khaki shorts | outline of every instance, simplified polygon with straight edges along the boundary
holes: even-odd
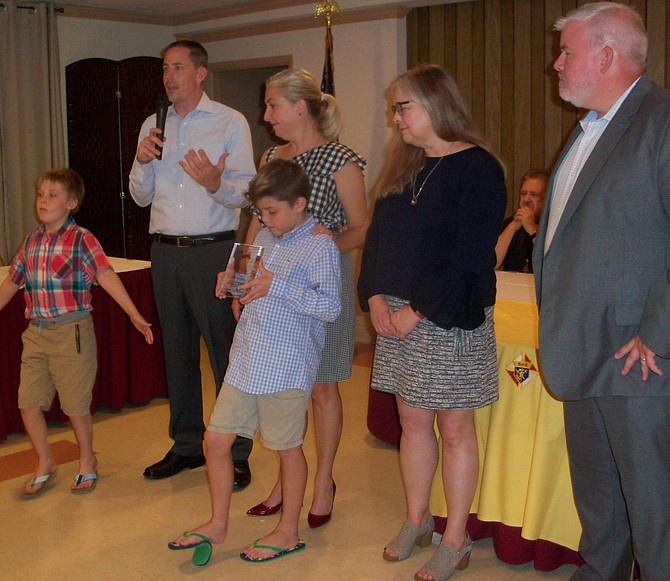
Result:
[[[303,443],[307,425],[307,411],[310,397],[303,390],[295,389],[264,395],[253,395],[245,393],[223,382],[207,429],[218,433],[235,434],[252,439],[260,427],[264,444],[269,448],[275,450],[288,450],[299,446]]]
[[[29,324],[22,336],[23,348],[18,403],[20,409],[28,409],[41,408],[44,412],[49,410],[56,392],[58,392],[62,411],[69,416],[81,417],[89,414],[97,368],[97,350],[95,334],[92,318],[90,317],[61,323]]]

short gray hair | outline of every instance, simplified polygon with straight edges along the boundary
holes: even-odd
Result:
[[[594,3],[586,4],[572,11],[557,21],[554,27],[555,31],[562,31],[567,24],[577,21],[585,24],[593,46],[597,47],[610,46],[616,50],[632,63],[646,69],[648,39],[644,24],[640,16],[633,7],[613,2],[596,2]]]

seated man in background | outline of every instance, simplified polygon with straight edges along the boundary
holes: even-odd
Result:
[[[514,215],[506,219],[496,245],[496,269],[510,271],[532,273],[532,252],[539,221],[544,204],[549,175],[545,169],[531,169],[521,179],[519,207]]]

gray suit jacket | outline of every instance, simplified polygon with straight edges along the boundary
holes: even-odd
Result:
[[[549,211],[545,211],[541,220],[533,256],[534,272],[540,319],[540,362],[549,387],[561,399],[574,400],[606,395],[670,396],[670,207],[670,92],[655,85],[644,74],[611,120],[578,177],[548,252],[544,255],[545,235]],[[638,333],[655,354],[664,375],[642,382],[638,365],[626,376],[621,375],[623,360],[614,360],[614,353]],[[560,166],[570,146],[583,129],[577,125],[556,167]],[[553,172],[545,208],[550,208],[555,176]]]

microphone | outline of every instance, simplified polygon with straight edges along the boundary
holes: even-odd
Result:
[[[165,140],[165,135],[164,135],[166,119],[167,114],[170,103],[164,93],[158,93],[156,101],[156,127],[161,130],[160,136],[161,140]],[[161,161],[162,157],[162,147],[161,150],[156,159]]]

